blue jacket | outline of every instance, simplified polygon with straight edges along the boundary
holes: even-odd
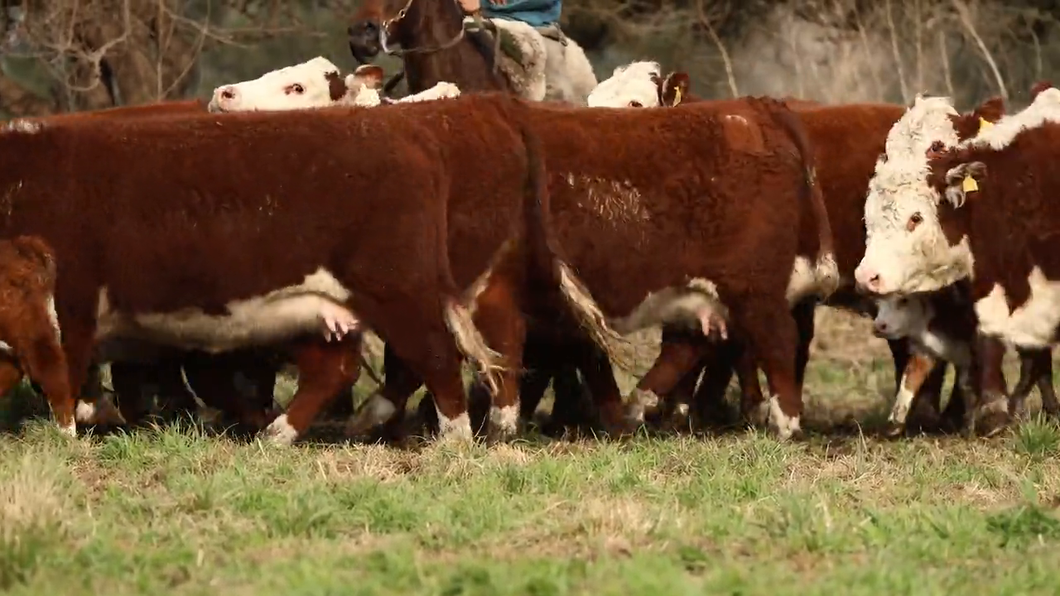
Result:
[[[534,27],[542,27],[559,21],[562,5],[562,0],[509,0],[503,5],[493,5],[487,0],[481,0],[481,14],[488,18],[502,18],[524,22]]]

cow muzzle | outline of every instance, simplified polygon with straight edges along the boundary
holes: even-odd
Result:
[[[348,43],[352,56],[361,64],[368,64],[381,52],[380,35],[380,27],[378,23],[372,20],[364,20],[348,27]]]

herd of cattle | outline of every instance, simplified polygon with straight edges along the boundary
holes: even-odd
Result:
[[[201,400],[237,424],[289,444],[330,408],[349,419],[349,433],[377,430],[393,441],[403,437],[406,401],[423,384],[439,438],[470,439],[480,419],[492,441],[512,437],[533,413],[547,384],[575,368],[588,391],[557,391],[552,423],[620,434],[685,412],[704,425],[716,418],[733,371],[740,382],[742,419],[787,439],[800,432],[803,382],[818,303],[871,315],[893,354],[897,390],[887,432],[895,436],[918,425],[991,436],[1025,413],[1024,399],[1037,386],[1047,414],[1060,414],[1052,384],[1051,351],[1060,317],[1060,212],[1050,201],[1060,182],[1052,151],[1060,151],[1060,90],[1041,82],[1028,108],[1008,115],[1000,98],[960,114],[949,98],[917,96],[912,106],[877,104],[824,105],[809,101],[751,97],[709,102],[690,94],[688,77],[642,61],[618,68],[588,96],[589,107],[527,101],[502,93],[465,93],[448,83],[396,101],[381,96],[382,69],[366,65],[344,78],[330,61],[320,58],[217,89],[208,103],[194,100],[9,121],[0,130],[0,287],[0,391],[7,391],[25,375],[45,394],[60,428],[75,434],[77,424],[135,424],[146,417],[144,368],[174,367]],[[631,394],[622,398],[612,365],[623,367],[624,336],[661,325],[662,352]],[[361,372],[366,329],[385,340],[385,383],[356,414],[338,408]],[[276,366],[297,367],[297,392],[284,410],[271,403]],[[111,362],[118,404],[93,388],[91,373],[102,362]],[[1000,367],[1008,344],[1022,356],[1021,377],[1010,394]],[[471,396],[484,396],[484,411],[472,417],[460,368],[466,360],[476,367]],[[938,412],[947,363],[955,367],[957,381],[945,412]],[[758,385],[759,368],[769,381],[767,394]]]

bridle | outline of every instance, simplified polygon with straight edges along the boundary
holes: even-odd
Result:
[[[406,15],[409,9],[416,0],[407,0],[405,4],[392,18],[382,21],[379,30],[379,40],[382,51],[388,55],[399,56],[416,53],[429,53],[448,49],[454,46],[462,40],[464,36],[464,27],[461,26],[459,32],[451,39],[440,45],[411,48],[390,49],[387,44],[388,30],[390,26],[399,23]]]

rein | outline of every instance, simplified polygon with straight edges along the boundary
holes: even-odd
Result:
[[[421,53],[431,53],[451,48],[461,41],[464,37],[465,32],[463,26],[460,27],[460,31],[453,38],[442,44],[435,46],[428,46],[412,48],[391,49],[387,44],[388,30],[390,26],[399,22],[406,16],[407,12],[415,0],[407,0],[406,4],[399,10],[395,16],[382,22],[379,32],[379,39],[381,47],[385,54],[396,56],[403,56],[408,54]]]

